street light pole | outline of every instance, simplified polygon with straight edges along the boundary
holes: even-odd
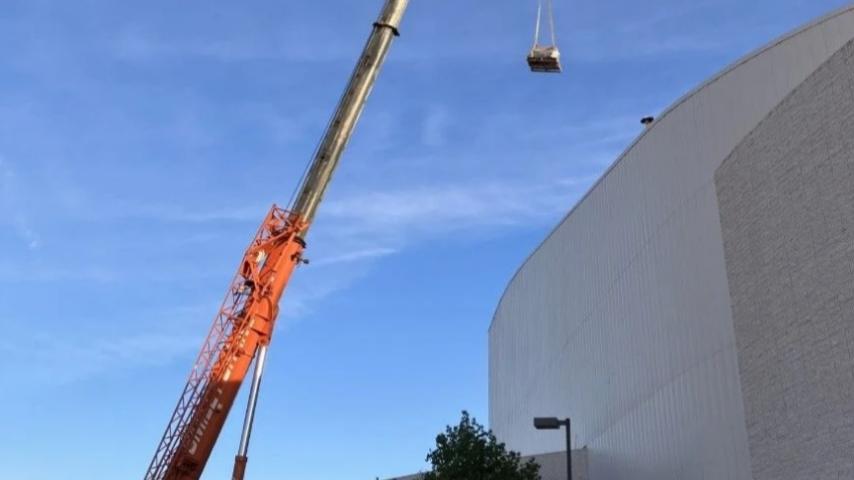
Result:
[[[536,417],[534,420],[534,427],[539,430],[551,430],[560,429],[561,426],[564,426],[566,430],[566,454],[567,476],[567,480],[573,480],[572,472],[571,443],[571,419],[568,418],[561,420],[555,417]]]
[[[573,480],[572,471],[572,462],[571,439],[571,419],[567,418],[565,421],[566,439],[566,452],[567,474],[567,480]]]

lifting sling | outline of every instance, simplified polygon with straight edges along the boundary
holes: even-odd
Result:
[[[538,5],[533,46],[527,58],[528,64],[533,72],[557,73],[561,73],[560,54],[557,45],[553,11],[553,2],[552,0],[538,0]],[[541,29],[544,11],[543,4],[544,1],[547,3],[545,11],[548,16],[548,27],[550,31],[551,44],[540,44]]]

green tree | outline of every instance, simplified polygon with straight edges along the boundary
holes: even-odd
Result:
[[[519,453],[507,451],[503,443],[499,443],[494,435],[463,411],[459,424],[455,426],[448,426],[444,432],[436,437],[436,448],[427,454],[427,459],[432,465],[432,471],[424,475],[424,480],[540,480],[539,465],[532,460],[522,462]]]

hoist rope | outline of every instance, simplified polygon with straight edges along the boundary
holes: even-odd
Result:
[[[552,48],[557,46],[553,9],[553,0],[545,0],[547,3],[547,14],[549,18],[549,23],[551,42]],[[539,44],[543,11],[543,0],[538,0],[537,16],[535,28],[534,41],[534,47],[535,49]]]
[[[555,47],[557,46],[556,36],[556,32],[554,19],[553,8],[553,0],[548,0],[549,19],[550,23],[551,32],[552,46]]]

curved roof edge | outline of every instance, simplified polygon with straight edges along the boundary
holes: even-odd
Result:
[[[495,319],[509,289],[521,272],[530,261],[577,209],[637,145],[649,132],[657,127],[660,120],[666,117],[680,106],[699,93],[740,67],[766,52],[791,39],[801,34],[847,13],[854,11],[854,3],[841,7],[769,42],[745,55],[682,96],[661,113],[652,126],[644,129],[603,173],[574,205],[549,232],[546,236],[525,259],[508,282],[496,307],[489,325],[488,332],[492,329]]]

